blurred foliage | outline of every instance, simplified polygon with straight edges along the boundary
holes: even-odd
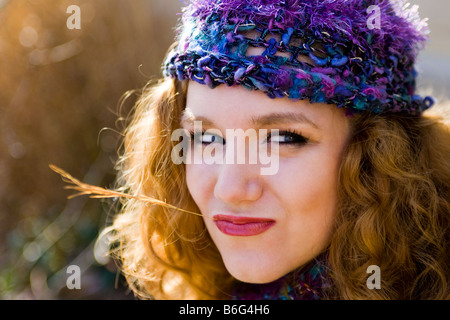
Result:
[[[132,294],[126,290],[113,262],[94,257],[95,238],[114,212],[114,203],[95,200],[84,197],[66,200],[70,192],[66,191],[60,177],[49,169],[48,164],[56,164],[84,182],[109,187],[114,181],[114,167],[124,122],[116,122],[120,116],[126,116],[135,100],[135,94],[120,105],[121,98],[126,91],[141,88],[150,79],[159,78],[162,58],[173,39],[173,32],[160,32],[173,29],[182,2],[175,0],[69,0],[16,0],[12,1],[0,0],[0,239],[0,299],[112,299],[133,298]],[[66,289],[67,267],[73,263],[81,267],[81,290]],[[81,30],[69,30],[65,23],[71,14],[66,12],[69,5],[78,5],[81,9]]]

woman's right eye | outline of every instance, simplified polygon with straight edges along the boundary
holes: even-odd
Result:
[[[204,131],[203,132],[199,132],[197,133],[191,132],[191,138],[194,142],[195,143],[200,143],[204,145],[207,145],[212,143],[216,143],[225,144],[225,141],[220,135]]]

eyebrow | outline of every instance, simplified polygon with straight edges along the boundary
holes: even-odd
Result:
[[[276,112],[272,113],[258,116],[252,116],[251,121],[252,125],[256,127],[260,127],[283,124],[304,123],[316,129],[319,129],[319,126],[303,114],[304,113],[293,112]],[[184,109],[181,119],[181,124],[184,125],[192,124],[196,121],[201,121],[203,125],[210,127],[216,127],[214,122],[205,117],[201,116],[194,116],[191,112],[187,112]]]
[[[252,124],[256,126],[266,126],[282,124],[303,123],[307,124],[317,129],[319,129],[318,125],[315,123],[302,113],[296,112],[275,112],[270,114],[253,117],[251,119]]]

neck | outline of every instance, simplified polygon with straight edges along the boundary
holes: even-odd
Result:
[[[235,299],[240,300],[318,300],[322,298],[322,293],[323,289],[326,285],[326,281],[325,277],[326,273],[326,254],[321,254],[313,260],[301,267],[289,273],[276,281],[264,284],[253,284],[238,282],[237,286],[233,295]]]

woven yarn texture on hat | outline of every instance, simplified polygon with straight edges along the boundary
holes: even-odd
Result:
[[[426,21],[419,18],[416,7],[409,8],[404,0],[375,0],[371,1],[339,0],[308,1],[294,0],[277,1],[269,0],[224,0],[218,1],[194,0],[184,9],[178,30],[177,46],[169,53],[163,66],[165,76],[175,77],[182,81],[188,79],[207,85],[213,88],[221,84],[238,85],[265,92],[271,98],[288,97],[292,99],[307,99],[311,102],[335,104],[340,108],[345,108],[351,113],[366,110],[377,113],[386,112],[406,112],[413,115],[421,113],[433,105],[433,99],[415,94],[417,73],[414,66],[417,55],[426,42],[428,30]],[[375,28],[370,23],[374,12],[379,14],[379,26]],[[258,54],[247,54],[254,48],[259,50]]]

